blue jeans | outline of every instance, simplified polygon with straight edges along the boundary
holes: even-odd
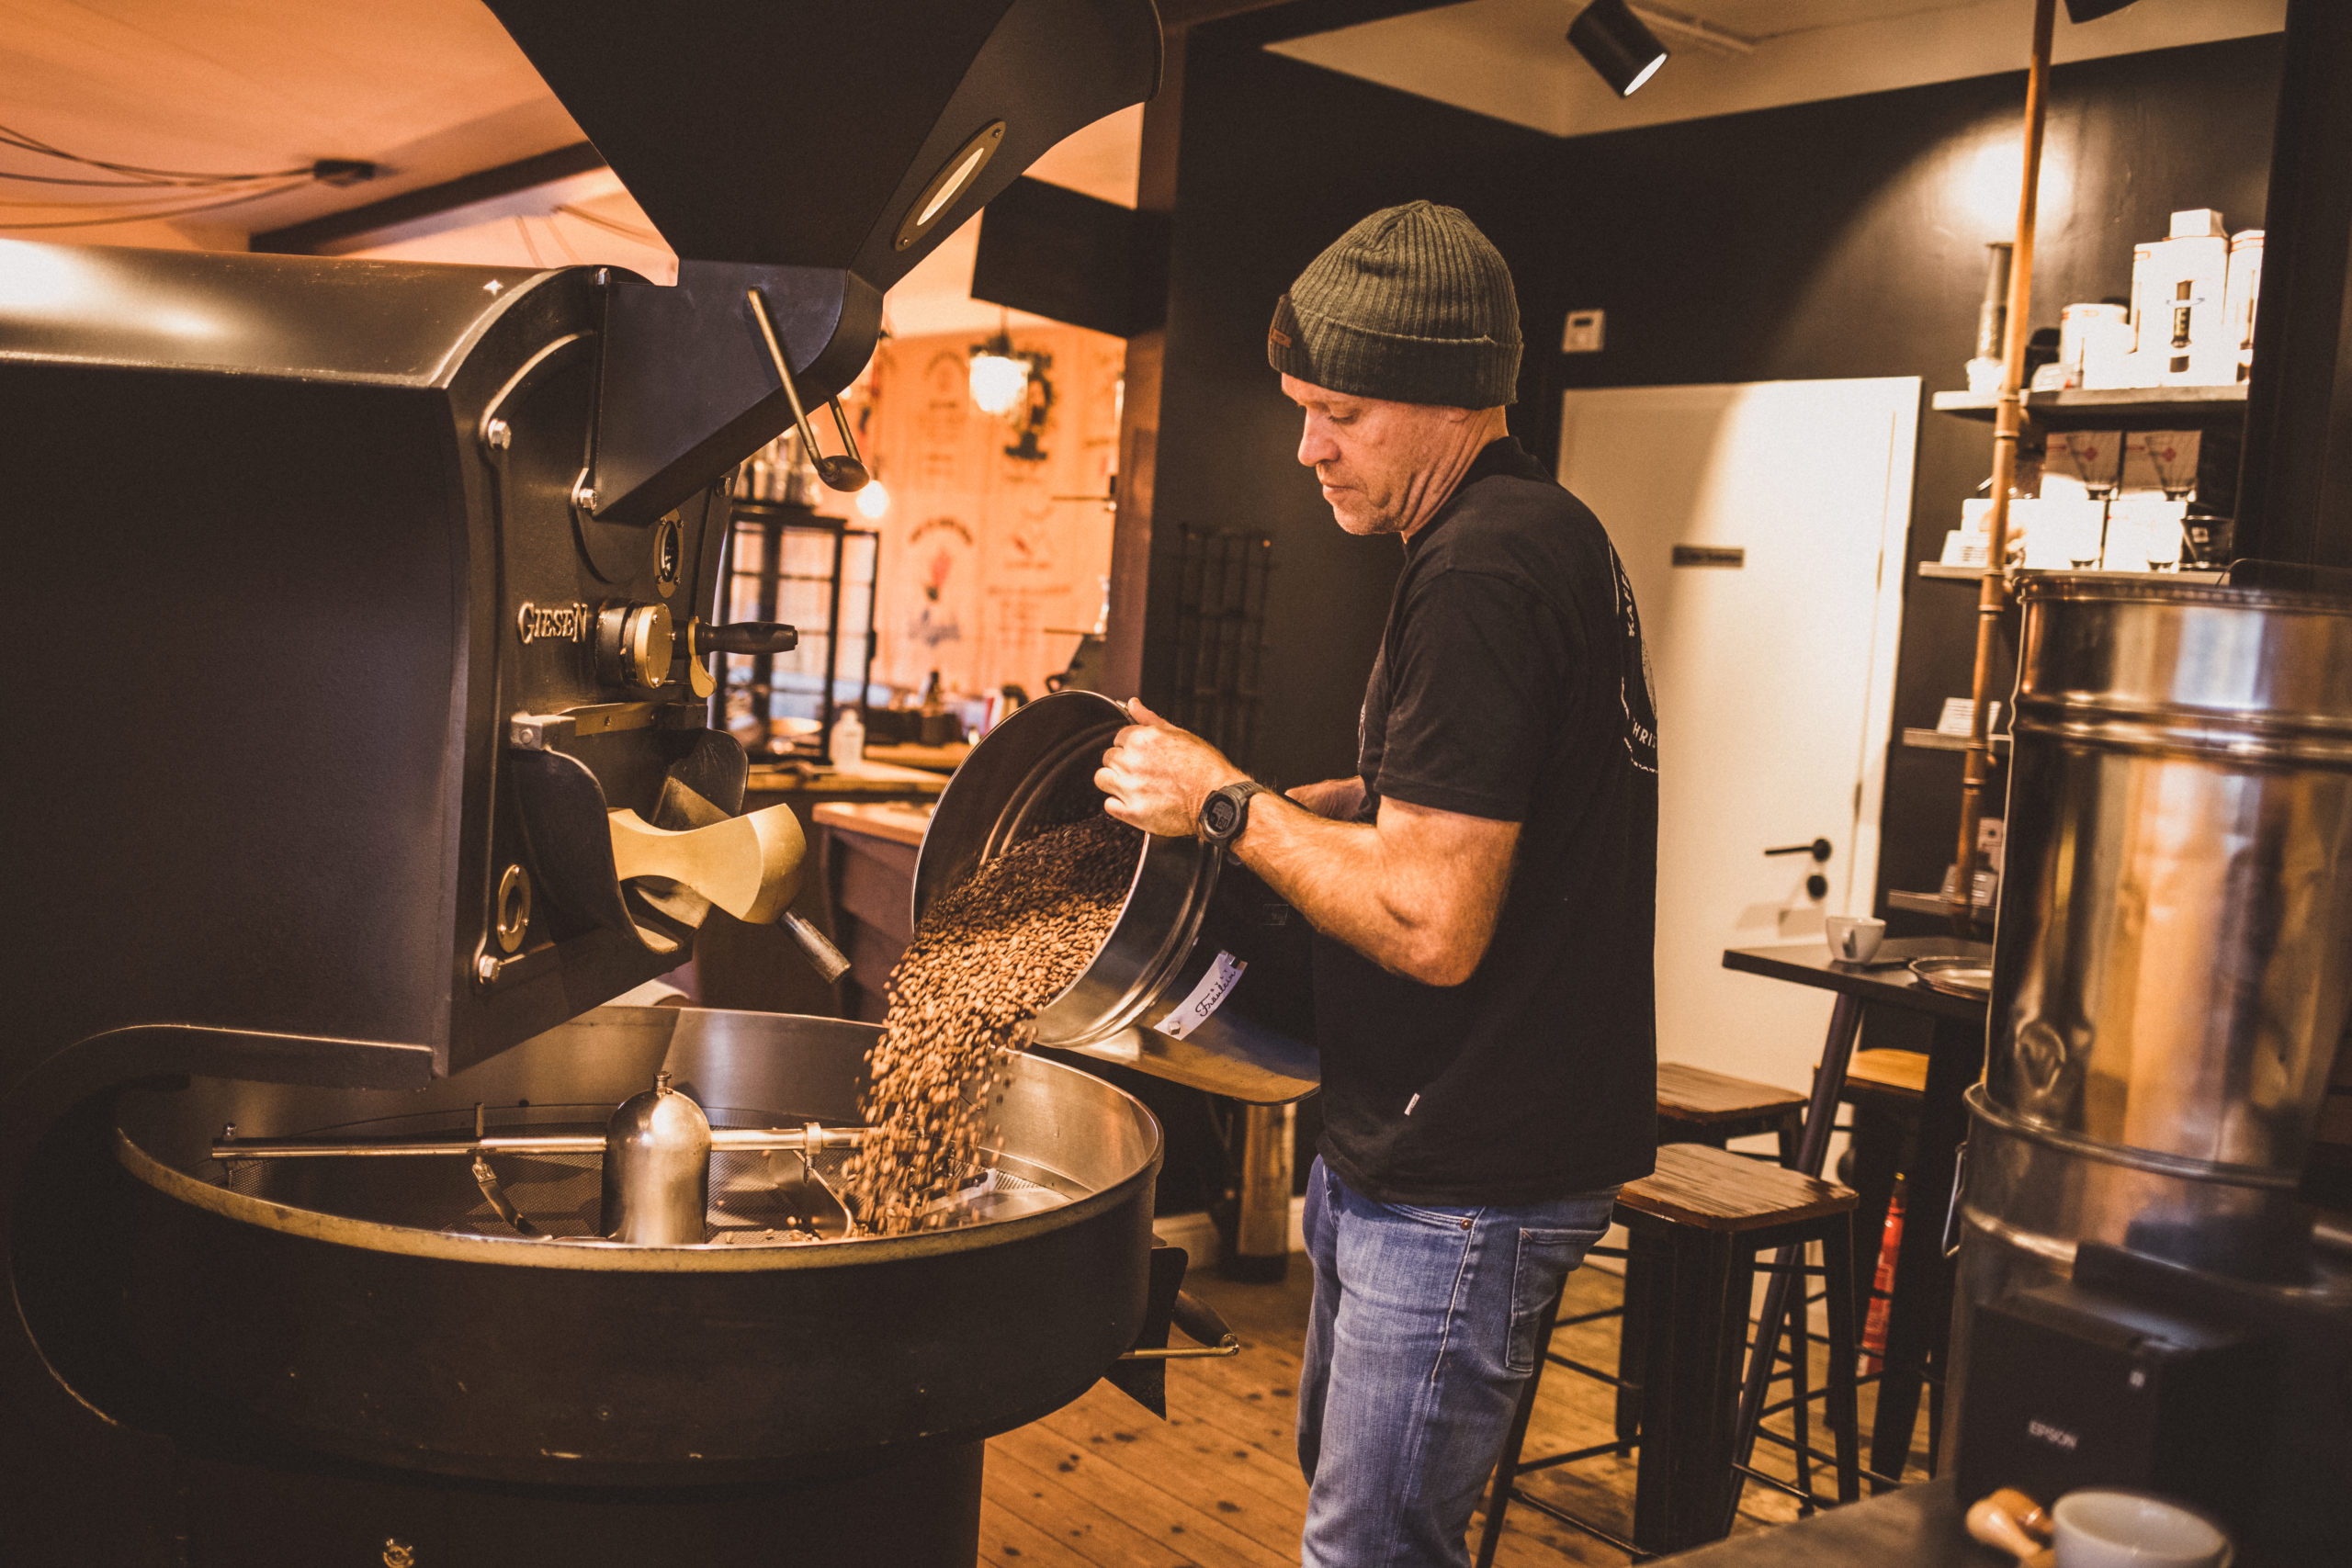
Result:
[[[1482,1486],[1498,1458],[1521,1388],[1541,1355],[1536,1330],[1566,1279],[1609,1225],[1615,1189],[1513,1207],[1430,1208],[1377,1203],[1348,1188],[1317,1159],[1310,1171],[1303,1223],[1315,1272],[1313,1303],[1298,1392],[1297,1436],[1301,1466],[1311,1486],[1301,1555],[1305,1568],[1458,1568],[1470,1561],[1464,1536]]]

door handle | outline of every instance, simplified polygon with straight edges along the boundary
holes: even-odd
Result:
[[[1825,863],[1830,859],[1833,853],[1832,842],[1825,837],[1818,837],[1809,842],[1766,849],[1763,853],[1768,856],[1780,856],[1794,854],[1808,854],[1815,863]]]

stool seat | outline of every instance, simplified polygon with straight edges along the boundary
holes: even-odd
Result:
[[[1778,1087],[1728,1076],[1685,1064],[1661,1061],[1657,1066],[1657,1102],[1660,1117],[1701,1126],[1744,1122],[1792,1114],[1801,1117],[1808,1103],[1805,1096]]]
[[[1625,1185],[1618,1194],[1618,1207],[1665,1222],[1718,1233],[1738,1233],[1803,1223],[1854,1210],[1858,1201],[1854,1191],[1831,1182],[1703,1145],[1678,1144],[1658,1146],[1655,1173]]]
[[[1860,1088],[1903,1094],[1917,1098],[1924,1096],[1929,1060],[1926,1055],[1913,1051],[1880,1048],[1858,1050],[1851,1056],[1847,1077],[1849,1088]]]

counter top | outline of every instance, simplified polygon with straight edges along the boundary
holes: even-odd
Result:
[[[954,771],[972,749],[967,742],[952,742],[937,745],[911,743],[891,744],[869,744],[864,750],[864,757],[868,763],[883,763],[944,773]]]
[[[1886,1493],[1860,1503],[1825,1511],[1809,1518],[1660,1560],[1679,1568],[2015,1568],[2016,1558],[1975,1543],[1966,1535],[1950,1476]]]
[[[796,762],[776,766],[753,766],[745,784],[748,792],[757,794],[792,793],[823,795],[935,795],[946,787],[947,776],[938,772],[867,761],[848,771],[813,762]]]
[[[815,807],[811,814],[816,822],[834,830],[861,834],[919,848],[933,817],[931,808],[896,802],[881,803],[827,802]]]

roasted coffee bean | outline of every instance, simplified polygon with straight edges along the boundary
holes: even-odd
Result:
[[[1035,1012],[1073,983],[1092,961],[1123,908],[1143,835],[1105,816],[1037,832],[981,866],[968,880],[934,901],[888,979],[885,1031],[869,1055],[870,1086],[860,1105],[868,1137],[847,1168],[851,1201],[872,1234],[893,1235],[936,1227],[944,1217],[924,1209],[948,1193],[989,1138],[989,1106],[1002,1103],[1006,1061],[1034,1039]]]

